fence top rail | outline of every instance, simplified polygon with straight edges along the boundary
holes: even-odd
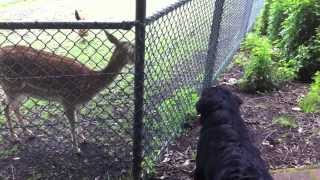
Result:
[[[172,4],[166,8],[165,8],[162,10],[158,12],[153,15],[146,18],[146,24],[148,25],[156,21],[160,18],[181,7],[189,2],[193,1],[191,0],[180,0],[176,2],[177,3]]]
[[[135,26],[135,21],[112,22],[60,22],[40,22],[37,21],[33,22],[0,22],[0,29],[119,29],[128,30],[132,29],[133,26]]]

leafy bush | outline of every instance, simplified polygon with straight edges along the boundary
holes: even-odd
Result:
[[[269,38],[274,41],[280,38],[281,26],[284,21],[289,15],[289,10],[292,6],[294,2],[294,0],[272,0],[272,1],[269,6],[270,6],[270,12],[269,21],[268,19],[269,24],[267,27],[267,33]]]
[[[245,65],[244,70],[244,75],[240,81],[240,88],[246,91],[252,92],[257,91],[268,91],[274,89],[275,85],[276,85],[272,75],[274,71],[275,64],[272,60],[272,46],[269,40],[265,37],[260,37],[253,35],[247,38],[244,44],[245,48],[251,49],[249,57],[250,61]]]
[[[270,10],[270,6],[271,6],[273,0],[266,0],[265,3],[263,11],[260,19],[259,20],[259,25],[258,30],[261,35],[267,35],[267,31],[269,23]]]
[[[317,72],[314,77],[314,81],[311,85],[309,93],[299,102],[300,107],[301,107],[304,112],[320,112],[320,72]]]
[[[240,51],[238,53],[235,57],[234,63],[242,67],[246,65],[249,61],[249,57],[252,50],[258,43],[259,45],[260,38],[258,34],[256,33],[248,33],[246,37],[245,41],[242,42],[241,45]]]
[[[320,70],[320,26],[316,31],[316,35],[309,41],[305,45],[301,45],[298,47],[297,54],[294,58],[295,60],[300,62],[301,66],[299,70],[299,80],[301,80],[307,82],[311,81],[311,77],[315,74],[316,71]]]
[[[294,79],[297,75],[297,73],[300,68],[300,62],[295,59],[287,60],[284,59],[280,49],[273,48],[271,42],[268,38],[263,36],[261,37],[254,33],[250,33],[242,44],[241,51],[236,58],[237,63],[244,67],[244,75],[240,81],[240,88],[246,91],[252,92],[259,91],[269,91],[281,85],[286,82]]]
[[[259,35],[256,33],[248,33],[246,37],[245,41],[242,42],[241,47],[241,51],[249,52],[257,46],[257,44],[259,44],[261,39]]]
[[[276,72],[275,76],[278,82],[278,85],[282,85],[281,84],[292,80],[296,78],[299,70],[301,66],[301,62],[294,59],[286,60],[282,59],[277,62],[277,65]]]
[[[320,22],[320,0],[295,0],[293,4],[289,7],[289,15],[283,23],[283,30],[281,31],[282,39],[280,43],[287,55],[296,55],[297,50],[299,46],[304,45],[314,36],[316,35],[316,30],[318,26],[319,28]]]

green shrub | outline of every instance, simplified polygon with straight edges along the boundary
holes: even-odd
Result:
[[[288,56],[296,55],[298,47],[307,43],[310,39],[316,35],[316,30],[318,26],[319,28],[320,22],[320,0],[294,0],[294,4],[290,5],[289,11],[289,15],[282,24],[283,25],[281,33],[282,39],[280,42],[280,44],[283,49]]]
[[[309,92],[299,103],[300,106],[304,112],[320,112],[320,72],[317,72],[314,77],[314,81],[311,85]]]
[[[300,62],[301,66],[299,70],[298,75],[299,80],[307,82],[310,82],[312,78],[316,71],[320,70],[320,27],[316,29],[316,34],[311,40],[304,44],[299,46],[297,51],[297,55],[294,58],[295,60]]]
[[[259,35],[256,33],[248,33],[245,39],[246,40],[241,43],[241,51],[248,52],[252,51],[252,49],[254,49],[257,45],[258,44],[259,44],[261,39]]]
[[[249,57],[251,52],[253,48],[255,48],[258,43],[259,45],[260,38],[258,34],[256,33],[248,33],[245,39],[246,40],[241,43],[241,47],[240,50],[234,58],[234,63],[242,67],[244,67],[249,61]]]
[[[297,77],[298,72],[301,66],[301,62],[294,59],[287,60],[283,59],[282,59],[277,62],[277,66],[275,76],[277,80],[278,85],[280,85],[286,82],[293,80]]]
[[[244,44],[245,48],[251,49],[249,57],[250,61],[245,65],[244,70],[244,74],[240,82],[240,88],[246,91],[252,92],[259,91],[263,91],[261,92],[272,90],[276,85],[275,81],[273,77],[275,64],[272,60],[272,46],[270,41],[265,37],[260,37],[253,35],[248,37]]]
[[[263,11],[260,19],[259,20],[259,25],[258,30],[261,35],[267,35],[267,31],[269,23],[270,10],[270,6],[271,6],[273,0],[266,0],[265,3]]]
[[[281,49],[273,48],[271,42],[268,38],[264,36],[260,36],[255,33],[249,33],[245,40],[242,44],[241,50],[236,57],[236,63],[244,67],[244,74],[242,78],[239,82],[240,88],[246,91],[252,92],[259,91],[263,92],[272,90],[288,81],[292,80],[296,77],[299,70],[301,66],[300,62],[295,59],[286,60],[281,52]]]
[[[284,21],[289,15],[289,10],[292,6],[294,2],[294,0],[272,0],[270,7],[269,20],[269,24],[267,27],[267,33],[269,38],[274,41],[280,38],[281,26]]]

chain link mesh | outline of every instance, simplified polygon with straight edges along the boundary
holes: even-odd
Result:
[[[161,158],[166,146],[175,137],[182,133],[184,124],[190,120],[194,120],[196,113],[194,108],[198,98],[198,94],[202,87],[202,82],[205,75],[205,69],[208,52],[212,50],[208,45],[210,39],[215,8],[215,1],[211,0],[197,0],[187,1],[181,1],[156,15],[148,19],[148,24],[146,27],[146,57],[145,106],[145,116],[144,167],[147,172],[152,172],[155,162]],[[216,58],[214,61],[214,80],[221,73],[239,47],[241,41],[247,31],[249,22],[252,25],[259,9],[257,3],[263,4],[263,1],[228,0],[224,1],[222,18],[220,23],[220,27],[217,48]],[[254,13],[250,14],[253,6]],[[255,3],[252,7],[250,3]]]
[[[134,71],[132,65],[122,64],[123,70],[116,74],[112,70],[106,71],[101,75],[106,78],[114,75],[117,77],[107,86],[103,88],[87,103],[81,104],[77,111],[78,119],[75,127],[82,127],[77,138],[81,140],[80,147],[83,153],[79,156],[73,153],[70,123],[65,115],[64,108],[57,98],[46,99],[35,97],[28,97],[21,100],[20,110],[23,117],[23,124],[11,113],[13,128],[19,138],[19,142],[15,143],[10,140],[10,132],[7,125],[6,110],[6,96],[8,89],[1,82],[0,95],[0,156],[0,177],[7,179],[24,179],[28,178],[43,179],[93,179],[99,177],[103,179],[119,179],[130,176],[130,171],[132,164],[132,123],[134,112]],[[195,111],[194,106],[203,82],[209,49],[209,45],[215,8],[215,0],[181,0],[158,13],[146,19],[145,86],[145,93],[143,143],[143,166],[145,173],[152,173],[156,162],[160,159],[168,143],[183,132],[183,124],[194,119]],[[0,30],[0,57],[7,57],[2,49],[9,46],[23,46],[70,58],[97,72],[106,69],[115,53],[115,45],[109,41],[101,28],[95,27],[93,23],[80,25],[86,33],[79,33],[79,26],[60,23],[56,28],[51,24],[50,28],[32,28],[23,24],[14,24],[20,28],[9,28]],[[214,68],[214,79],[219,75],[237,50],[244,35],[252,25],[262,6],[264,0],[225,0],[223,7],[223,11]],[[63,78],[65,81],[59,81],[60,85],[75,91],[74,97],[81,88],[75,79],[89,79],[96,75],[83,73],[65,74],[53,74],[44,69],[39,72],[33,72],[42,68],[32,68],[18,64],[18,66],[12,65],[12,69],[22,68],[24,72],[29,72],[22,76],[9,77],[4,74],[0,74],[0,82],[8,81],[14,84],[20,80],[28,82],[41,82],[45,79],[48,86],[52,86],[55,79]],[[121,41],[127,41],[133,43],[135,36],[134,29],[126,30],[107,30]],[[34,136],[26,135],[24,128],[31,130]],[[20,85],[17,89],[23,89],[28,83]],[[85,137],[85,142],[80,133]],[[58,68],[52,65],[52,69]]]
[[[109,177],[119,177],[123,175],[128,175],[131,164],[132,155],[131,151],[132,141],[131,137],[133,113],[133,74],[132,65],[126,65],[120,73],[114,74],[112,69],[108,71],[103,71],[104,79],[117,75],[113,82],[104,88],[87,103],[81,105],[78,110],[78,121],[76,125],[83,130],[79,134],[85,135],[86,141],[79,145],[83,153],[79,156],[73,153],[70,132],[70,125],[62,107],[55,97],[48,101],[41,98],[28,97],[22,100],[20,109],[25,126],[33,133],[32,137],[24,134],[22,130],[22,124],[10,114],[13,119],[13,129],[19,138],[19,143],[14,144],[10,139],[9,129],[5,125],[6,121],[5,112],[5,94],[4,90],[10,88],[2,83],[3,87],[0,92],[0,100],[4,103],[0,107],[0,130],[1,134],[0,157],[0,177],[23,179],[27,177],[43,178],[64,179],[68,177],[72,179],[85,178],[93,179],[98,176]],[[97,72],[102,70],[108,65],[115,49],[115,45],[110,43],[103,31],[90,29],[85,37],[79,36],[78,30],[66,29],[34,29],[24,30],[0,30],[0,46],[4,48],[10,46],[22,46],[53,53],[60,56],[75,59],[83,65]],[[34,72],[41,69],[41,60],[39,66],[34,68],[19,64],[12,64],[12,71],[25,66],[24,72],[29,72],[22,77],[15,76],[10,78],[1,74],[0,81],[7,79],[13,83],[21,80],[27,82],[45,81],[47,86],[55,87],[55,82],[62,83],[58,86],[72,87],[75,94],[83,88],[71,80],[76,78],[86,80],[94,77],[96,75],[84,74],[53,74],[44,68],[42,72]],[[133,42],[134,36],[134,31],[116,30],[110,31],[113,35],[123,41]],[[1,58],[5,58],[7,52],[0,50]],[[28,58],[32,59],[26,53],[19,56],[23,58]],[[59,72],[59,67],[52,66],[51,68]],[[24,89],[21,83],[19,88]],[[40,57],[42,52],[38,51]],[[64,81],[58,80],[62,77]],[[8,55],[8,59],[13,58]],[[13,52],[18,55],[18,52]]]

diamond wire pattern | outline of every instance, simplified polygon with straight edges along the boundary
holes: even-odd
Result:
[[[200,89],[200,80],[196,78],[203,73],[205,62],[208,42],[213,13],[214,2],[210,0],[195,0],[187,3],[147,26],[146,35],[146,83],[145,130],[145,161],[146,166],[152,166],[149,159],[158,160],[161,148],[165,146],[172,138],[181,133],[181,125],[186,121],[180,117],[186,117],[186,112],[190,111],[192,104],[190,98],[190,91],[196,91]]]
[[[132,135],[133,103],[133,83],[134,75],[132,66],[127,66],[110,85],[99,93],[89,102],[81,106],[78,113],[79,121],[77,125],[82,127],[82,131],[88,142],[81,145],[85,153],[84,157],[76,157],[71,151],[71,141],[67,119],[63,116],[63,110],[60,104],[53,101],[45,101],[34,98],[29,98],[23,101],[21,109],[27,127],[33,131],[35,138],[31,140],[23,136],[20,125],[14,122],[14,128],[23,139],[23,143],[13,144],[8,141],[8,130],[5,125],[4,110],[4,104],[0,106],[0,177],[12,178],[13,173],[15,178],[24,177],[30,177],[52,179],[63,178],[76,179],[86,177],[90,179],[97,177],[118,179],[122,175],[128,174],[131,163]],[[185,0],[178,6],[173,6],[167,9],[167,13],[161,13],[157,18],[151,19],[146,27],[145,82],[144,153],[144,170],[152,169],[155,162],[168,143],[182,131],[182,125],[187,118],[188,113],[194,110],[194,101],[190,94],[200,91],[202,83],[206,61],[214,9],[215,0]],[[106,38],[102,30],[92,29],[88,30],[89,37],[81,38],[78,34],[76,29],[26,29],[20,30],[0,30],[0,46],[17,45],[27,46],[76,59],[94,70],[100,70],[106,66],[114,50],[113,46]],[[264,0],[253,0],[252,14],[246,0],[225,0],[216,60],[214,69],[217,75],[229,61],[246,32],[246,23],[249,17],[249,27],[253,24],[254,20],[262,6]],[[134,31],[115,30],[110,32],[122,40],[134,42]],[[4,102],[4,93],[0,87],[0,100]],[[65,86],[74,82],[65,82]]]
[[[146,69],[145,126],[145,139],[144,160],[145,166],[152,168],[152,160],[159,160],[161,154],[168,143],[182,131],[182,125],[187,118],[187,114],[194,109],[194,101],[191,97],[190,92],[199,92],[201,88],[206,61],[215,1],[207,0],[196,0],[190,1],[178,8],[173,10],[165,16],[161,17],[147,26],[146,37]],[[226,0],[224,6],[217,52],[214,70],[217,76],[233,56],[232,55],[237,49],[246,31],[246,23],[249,18],[257,17],[259,8],[254,5],[254,13],[249,16],[252,11],[245,0]],[[261,0],[254,0],[254,3],[261,3]]]
[[[28,98],[23,101],[20,109],[27,128],[33,132],[34,137],[29,137],[23,133],[20,125],[11,113],[14,129],[21,140],[17,145],[8,140],[9,132],[6,125],[4,113],[5,99],[3,91],[0,87],[0,99],[2,103],[0,110],[0,177],[23,179],[28,178],[61,179],[72,179],[87,178],[92,179],[98,177],[105,178],[120,177],[124,175],[128,175],[131,164],[132,155],[131,151],[132,141],[131,137],[133,113],[133,65],[127,65],[110,86],[105,88],[86,104],[82,105],[77,113],[79,122],[77,124],[86,138],[86,142],[80,145],[83,152],[80,157],[72,152],[69,123],[63,113],[62,105],[52,100],[44,100],[36,98]],[[102,30],[89,29],[89,36],[82,39],[75,30],[61,29],[52,30],[40,29],[32,29],[28,30],[0,30],[0,47],[20,45],[30,47],[75,59],[93,70],[100,70],[106,66],[114,50],[114,45],[109,42]],[[115,30],[109,31],[123,41],[128,41],[133,43],[134,31]],[[22,78],[37,80],[38,77],[27,77]],[[40,75],[46,76],[46,71],[40,71]],[[63,82],[69,86],[75,82]],[[32,71],[26,67],[22,67],[27,71]],[[83,75],[75,74],[74,76],[84,77]]]

